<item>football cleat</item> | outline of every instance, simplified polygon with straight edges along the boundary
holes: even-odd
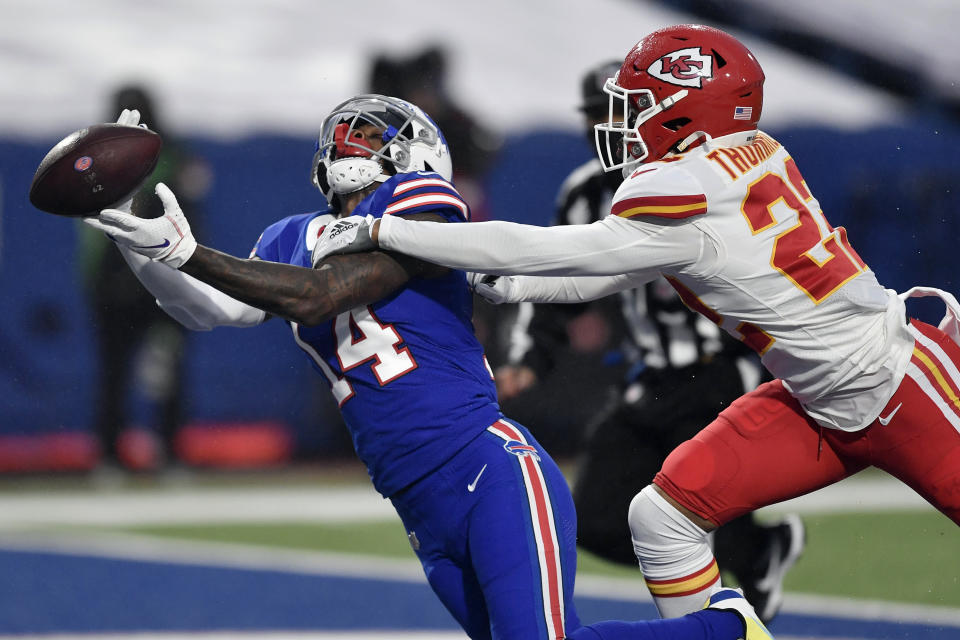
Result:
[[[769,623],[779,611],[783,603],[783,581],[786,574],[795,563],[805,548],[805,528],[799,516],[791,514],[778,523],[765,527],[769,532],[768,542],[757,559],[756,571],[750,579],[743,580],[741,585],[745,595],[764,623]]]
[[[724,588],[711,595],[704,607],[706,609],[731,611],[737,614],[743,622],[745,630],[743,635],[738,640],[773,640],[773,636],[760,620],[754,609],[744,597],[740,589]]]

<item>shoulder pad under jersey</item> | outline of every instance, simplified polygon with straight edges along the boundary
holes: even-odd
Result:
[[[628,175],[614,196],[611,214],[628,219],[656,221],[656,219],[683,219],[707,213],[707,197],[700,181],[680,163],[666,162],[658,162],[640,166]]]
[[[469,206],[451,183],[438,174],[430,172],[418,172],[393,176],[380,187],[371,199],[368,213],[378,217],[385,215],[407,215],[417,213],[437,213],[451,220],[468,221],[470,216]]]

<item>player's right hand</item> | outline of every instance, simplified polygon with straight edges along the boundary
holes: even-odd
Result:
[[[178,269],[193,255],[197,245],[189,224],[171,190],[164,183],[159,183],[155,190],[164,205],[164,216],[157,218],[147,219],[135,217],[128,212],[116,209],[105,209],[97,216],[84,217],[83,222],[95,229],[103,232],[115,242],[126,247],[135,252]]]

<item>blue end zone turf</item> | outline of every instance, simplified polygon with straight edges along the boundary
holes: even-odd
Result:
[[[336,630],[456,630],[456,625],[424,583],[384,579],[358,578],[115,559],[40,552],[0,551],[0,635],[54,633],[199,631]],[[855,638],[867,640],[931,640],[960,636],[960,613],[955,627],[783,613],[769,627],[774,634],[815,638]],[[656,617],[652,604],[590,597],[577,597],[578,610],[585,623],[609,619],[635,619]]]

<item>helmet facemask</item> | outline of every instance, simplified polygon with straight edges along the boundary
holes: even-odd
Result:
[[[649,158],[649,147],[641,134],[641,126],[658,114],[671,108],[689,93],[685,88],[657,103],[653,92],[649,89],[627,89],[617,84],[615,77],[610,77],[604,85],[603,90],[609,97],[607,122],[595,125],[595,141],[599,158],[604,170],[626,169]]]
[[[358,191],[376,182],[383,182],[393,174],[420,171],[435,171],[448,180],[452,179],[452,166],[448,149],[439,128],[423,111],[411,104],[395,98],[370,94],[358,96],[339,105],[323,121],[314,159],[312,181],[332,205],[335,195],[344,195]],[[359,129],[365,125],[373,125],[379,129],[383,147],[374,150]]]
[[[615,76],[603,86],[609,102],[608,123],[596,128],[597,147],[605,169],[622,168],[626,174],[638,163],[658,161],[734,134],[745,133],[738,140],[746,139],[756,130],[762,109],[764,74],[755,57],[742,43],[723,31],[702,25],[676,25],[649,33],[628,52]],[[681,109],[672,110],[682,100]]]

